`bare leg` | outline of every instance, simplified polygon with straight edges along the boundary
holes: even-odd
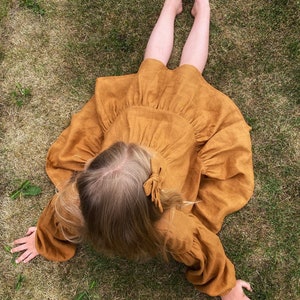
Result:
[[[194,17],[194,23],[191,30],[183,49],[181,58],[180,65],[189,64],[194,66],[202,73],[206,64],[207,59],[208,55],[209,35],[210,11],[209,0],[195,0],[195,2],[192,10],[192,14]]]
[[[151,58],[156,59],[162,62],[166,65],[168,62],[172,52],[174,39],[174,22],[176,17],[182,10],[182,0],[166,0],[163,7],[158,20],[150,36],[145,52],[144,59]]]

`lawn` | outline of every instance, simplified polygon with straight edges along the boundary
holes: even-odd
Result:
[[[68,124],[73,113],[77,112],[92,95],[96,76],[128,74],[137,71],[150,33],[159,13],[163,0],[131,0],[125,1],[93,0],[0,0],[0,207],[1,211],[0,220],[0,299],[82,299],[213,299],[196,291],[184,278],[184,267],[172,261],[166,264],[157,259],[144,264],[137,264],[121,259],[108,259],[97,254],[86,245],[80,246],[75,258],[65,263],[53,263],[39,257],[26,265],[15,265],[8,250],[13,240],[24,235],[28,227],[35,225],[41,212],[55,191],[44,171],[45,157],[49,147]],[[299,54],[300,2],[296,0],[265,0],[233,1],[211,0],[211,26],[210,55],[204,76],[211,84],[231,97],[240,108],[247,121],[252,127],[252,137],[255,173],[255,192],[250,202],[243,210],[227,218],[220,236],[228,256],[235,263],[238,276],[251,282],[254,290],[250,299],[269,300],[300,299],[299,280],[299,215],[299,133],[300,65]],[[169,65],[172,69],[178,64],[182,47],[192,23],[190,12],[192,1],[185,1],[185,10],[176,21],[175,48]],[[13,200],[9,195],[27,180],[43,189],[39,196],[21,195]]]

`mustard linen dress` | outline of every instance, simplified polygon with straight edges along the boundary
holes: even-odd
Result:
[[[95,94],[85,105],[80,112],[74,115],[68,128],[64,130],[57,140],[51,147],[48,154],[46,168],[48,175],[59,191],[75,171],[81,171],[87,161],[91,159],[117,141],[135,143],[149,148],[160,157],[165,176],[162,187],[180,192],[186,200],[195,203],[178,210],[164,212],[162,219],[157,224],[157,230],[167,238],[167,248],[173,258],[187,266],[186,278],[199,290],[212,296],[226,294],[236,283],[234,267],[225,254],[217,233],[221,228],[225,216],[240,209],[247,203],[253,192],[253,174],[251,144],[248,126],[236,105],[226,96],[207,83],[197,69],[189,64],[171,70],[155,59],[147,59],[141,64],[138,73],[129,75],[97,78]],[[75,254],[76,246],[65,240],[59,228],[54,209],[55,195],[39,218],[36,236],[36,245],[38,252],[49,260],[60,261],[68,260]]]

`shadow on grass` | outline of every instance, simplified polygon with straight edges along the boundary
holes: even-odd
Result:
[[[173,261],[166,263],[158,259],[154,259],[144,263],[137,263],[119,258],[108,258],[101,256],[86,246],[84,250],[88,253],[89,282],[95,282],[96,286],[95,290],[88,292],[92,295],[99,295],[105,299],[191,299],[196,297],[199,299],[212,299],[204,295],[200,295],[193,286],[186,281],[184,272],[186,267]]]

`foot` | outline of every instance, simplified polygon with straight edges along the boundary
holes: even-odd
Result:
[[[202,10],[206,8],[210,9],[209,8],[209,0],[195,0],[193,7],[191,11],[192,16],[195,17],[197,16],[200,11],[201,10]]]

